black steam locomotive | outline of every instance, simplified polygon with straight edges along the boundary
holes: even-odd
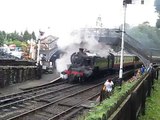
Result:
[[[96,54],[92,54],[88,51],[84,51],[84,49],[80,47],[79,52],[77,52],[73,53],[70,58],[71,62],[71,63],[70,67],[66,70],[62,72],[62,77],[63,79],[67,79],[70,83],[71,82],[75,81],[82,82],[89,79],[94,75],[96,75],[100,72],[103,71],[107,72],[112,71],[112,70],[114,66],[114,59],[115,59],[114,55],[110,53],[106,58],[104,57],[97,56]]]

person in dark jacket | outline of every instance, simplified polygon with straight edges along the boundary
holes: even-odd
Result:
[[[140,70],[141,71],[141,75],[143,75],[145,71],[145,68],[143,64]]]
[[[38,63],[36,73],[37,79],[41,79],[42,75],[42,66],[39,64]]]

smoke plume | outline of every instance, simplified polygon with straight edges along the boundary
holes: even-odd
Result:
[[[94,34],[92,32],[86,31],[86,32],[82,34],[81,30],[75,30],[71,32],[71,33],[64,37],[65,36],[61,37],[60,38],[58,43],[58,47],[65,53],[59,58],[61,59],[57,59],[56,62],[57,71],[61,72],[66,69],[68,68],[69,64],[71,64],[70,60],[70,56],[75,52],[78,52],[80,47],[88,50],[93,53],[95,53],[102,57],[107,57],[109,49],[110,50],[111,50],[110,46],[103,44],[98,42],[98,38],[96,38]]]

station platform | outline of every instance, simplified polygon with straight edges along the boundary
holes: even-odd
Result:
[[[38,86],[52,82],[54,82],[54,80],[60,76],[59,73],[56,72],[52,74],[43,74],[41,79],[37,80],[39,79],[32,80],[28,80],[23,82],[10,85],[3,88],[0,88],[0,97],[6,95],[14,93],[22,92],[23,90],[21,89],[26,89],[26,88]]]

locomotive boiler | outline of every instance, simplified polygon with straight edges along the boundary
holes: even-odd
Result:
[[[110,53],[109,54],[109,55],[105,57],[101,57],[95,54],[92,54],[88,51],[84,51],[84,49],[80,47],[79,52],[77,52],[73,53],[70,58],[71,63],[70,67],[66,70],[62,72],[63,78],[64,79],[68,80],[68,82],[72,82],[76,81],[81,82],[88,80],[93,77],[93,76],[98,74],[103,71],[107,72],[112,71],[112,70],[114,66],[114,55]]]

